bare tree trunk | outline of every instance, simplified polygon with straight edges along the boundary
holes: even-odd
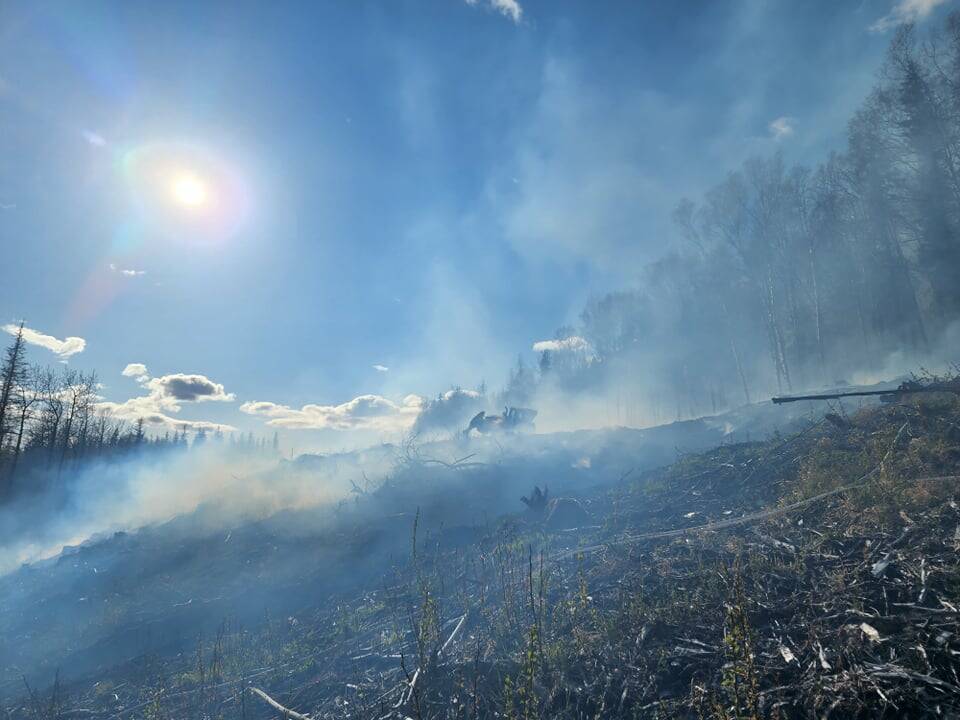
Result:
[[[731,347],[740,379],[742,383],[746,404],[750,404],[751,402],[750,394],[746,377],[738,350],[735,338],[731,335],[730,339]]]
[[[822,330],[823,320],[821,301],[819,290],[818,273],[816,259],[815,245],[811,242],[809,246],[810,268],[814,305],[815,327],[815,332],[822,377],[823,380],[828,382],[826,361]]]
[[[726,302],[722,302],[722,307],[724,319],[726,324],[732,352],[737,370],[741,381],[745,398],[746,404],[751,404],[750,394],[747,380],[736,341],[736,336],[732,329],[732,325],[730,321],[730,316]]]
[[[910,267],[891,221],[887,218],[885,224],[888,245],[893,249],[903,281],[909,297],[910,308],[923,350],[928,351],[930,347],[925,326],[917,297],[917,292],[910,271]]]
[[[789,371],[782,332],[776,317],[775,302],[772,280],[768,272],[768,277],[764,289],[765,302],[769,335],[771,344],[771,349],[777,373],[778,383],[778,388],[782,390],[783,382],[786,382],[787,388],[792,390],[792,384]]]

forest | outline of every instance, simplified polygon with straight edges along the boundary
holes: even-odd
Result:
[[[954,13],[938,31],[919,37],[913,27],[902,27],[892,42],[873,89],[848,124],[846,148],[813,167],[787,164],[782,153],[750,159],[696,200],[682,199],[673,214],[678,234],[665,256],[638,270],[635,288],[612,292],[592,300],[583,308],[578,326],[558,328],[553,341],[541,343],[539,374],[564,390],[593,392],[606,387],[643,418],[644,407],[660,418],[692,417],[764,399],[772,393],[882,378],[904,372],[918,363],[941,361],[960,341],[960,54],[960,15]],[[538,380],[533,369],[519,365],[511,376],[512,401],[528,401]]]

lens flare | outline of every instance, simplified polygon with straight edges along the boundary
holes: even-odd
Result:
[[[143,243],[162,238],[164,242],[198,244],[215,246],[228,241],[239,233],[246,224],[251,212],[251,195],[246,173],[222,154],[209,147],[195,143],[171,141],[155,141],[122,151],[118,156],[129,194],[132,221],[146,232],[141,239]]]
[[[173,198],[180,204],[189,207],[198,207],[206,204],[208,197],[208,190],[203,181],[191,174],[180,174],[175,177],[171,187]]]
[[[113,157],[125,212],[114,229],[109,255],[101,259],[80,284],[67,310],[69,324],[84,324],[99,314],[121,294],[143,286],[145,279],[133,283],[129,277],[107,269],[111,263],[124,267],[141,267],[160,248],[176,251],[189,247],[190,251],[221,252],[245,230],[254,211],[253,192],[246,167],[211,146],[179,140],[156,140],[133,146],[103,144]]]

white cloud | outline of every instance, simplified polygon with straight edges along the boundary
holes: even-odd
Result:
[[[339,405],[324,405],[308,404],[298,409],[267,401],[245,402],[240,408],[242,413],[267,418],[267,425],[295,429],[371,430],[388,431],[401,431],[410,427],[423,406],[423,399],[415,395],[408,395],[399,404],[381,396],[368,394],[359,396]]]
[[[515,23],[520,23],[524,11],[517,0],[486,0],[486,4],[493,9],[511,20]],[[473,6],[480,4],[479,0],[466,0],[467,4]]]
[[[389,372],[389,367],[385,366],[381,364],[375,364],[371,367],[378,372],[383,373]]]
[[[226,392],[223,385],[215,382],[203,375],[176,373],[150,379],[146,366],[141,363],[130,363],[122,370],[122,375],[134,378],[148,390],[148,394],[131,398],[122,402],[103,401],[97,406],[117,418],[134,422],[142,417],[147,424],[157,428],[176,429],[180,428],[231,431],[235,429],[231,426],[202,420],[196,421],[171,417],[169,413],[178,413],[181,409],[181,403],[188,402],[219,401],[223,402],[235,400],[235,395]]]
[[[95,132],[87,130],[82,131],[83,138],[91,145],[97,147],[102,147],[106,145],[106,140],[102,136]]]
[[[83,352],[87,342],[81,337],[68,337],[62,340],[24,326],[23,331],[23,340],[29,344],[45,348],[56,354],[63,362],[73,355]],[[15,324],[6,324],[2,329],[13,336],[19,332],[19,326]]]
[[[787,116],[781,116],[770,122],[768,128],[773,139],[777,141],[792,136],[795,131],[795,119]]]
[[[867,28],[872,32],[882,33],[900,25],[922,21],[937,7],[944,4],[947,0],[900,0],[893,7],[888,14],[882,17]]]
[[[504,15],[509,17],[514,23],[519,23],[522,17],[523,11],[519,3],[514,0],[491,0],[491,5]]]
[[[149,377],[147,367],[141,363],[130,363],[122,370],[122,375],[126,377],[132,377],[141,382],[146,381]]]
[[[111,271],[116,272],[127,277],[136,277],[145,275],[147,271],[141,270],[119,268],[115,263],[110,263],[109,267]]]
[[[531,348],[536,352],[545,352],[543,351],[574,353],[581,354],[589,358],[596,358],[596,352],[591,343],[585,339],[579,336],[572,336],[558,340],[546,340],[535,342]]]

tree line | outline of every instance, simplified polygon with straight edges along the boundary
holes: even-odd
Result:
[[[750,159],[697,200],[683,199],[673,214],[680,240],[668,255],[640,270],[635,288],[592,299],[583,310],[578,327],[560,328],[556,339],[583,337],[591,352],[542,352],[537,382],[554,382],[570,391],[605,384],[641,404],[654,404],[683,417],[757,400],[772,392],[827,385],[896,369],[897,362],[949,355],[951,341],[960,343],[960,14],[953,13],[937,31],[920,39],[913,27],[903,27],[893,39],[872,91],[848,123],[846,147],[814,167],[788,166],[781,153]],[[533,369],[517,367],[510,382],[529,393]]]
[[[66,367],[59,369],[28,363],[22,323],[5,352],[0,370],[0,501],[22,491],[35,492],[48,488],[81,462],[99,459],[104,460],[146,452],[156,455],[198,448],[207,443],[221,443],[238,453],[275,453],[279,451],[277,434],[270,440],[252,435],[226,436],[219,427],[193,429],[188,423],[160,432],[151,429],[150,418],[139,417],[132,422],[113,416],[101,403],[98,378],[95,371],[85,372]]]

